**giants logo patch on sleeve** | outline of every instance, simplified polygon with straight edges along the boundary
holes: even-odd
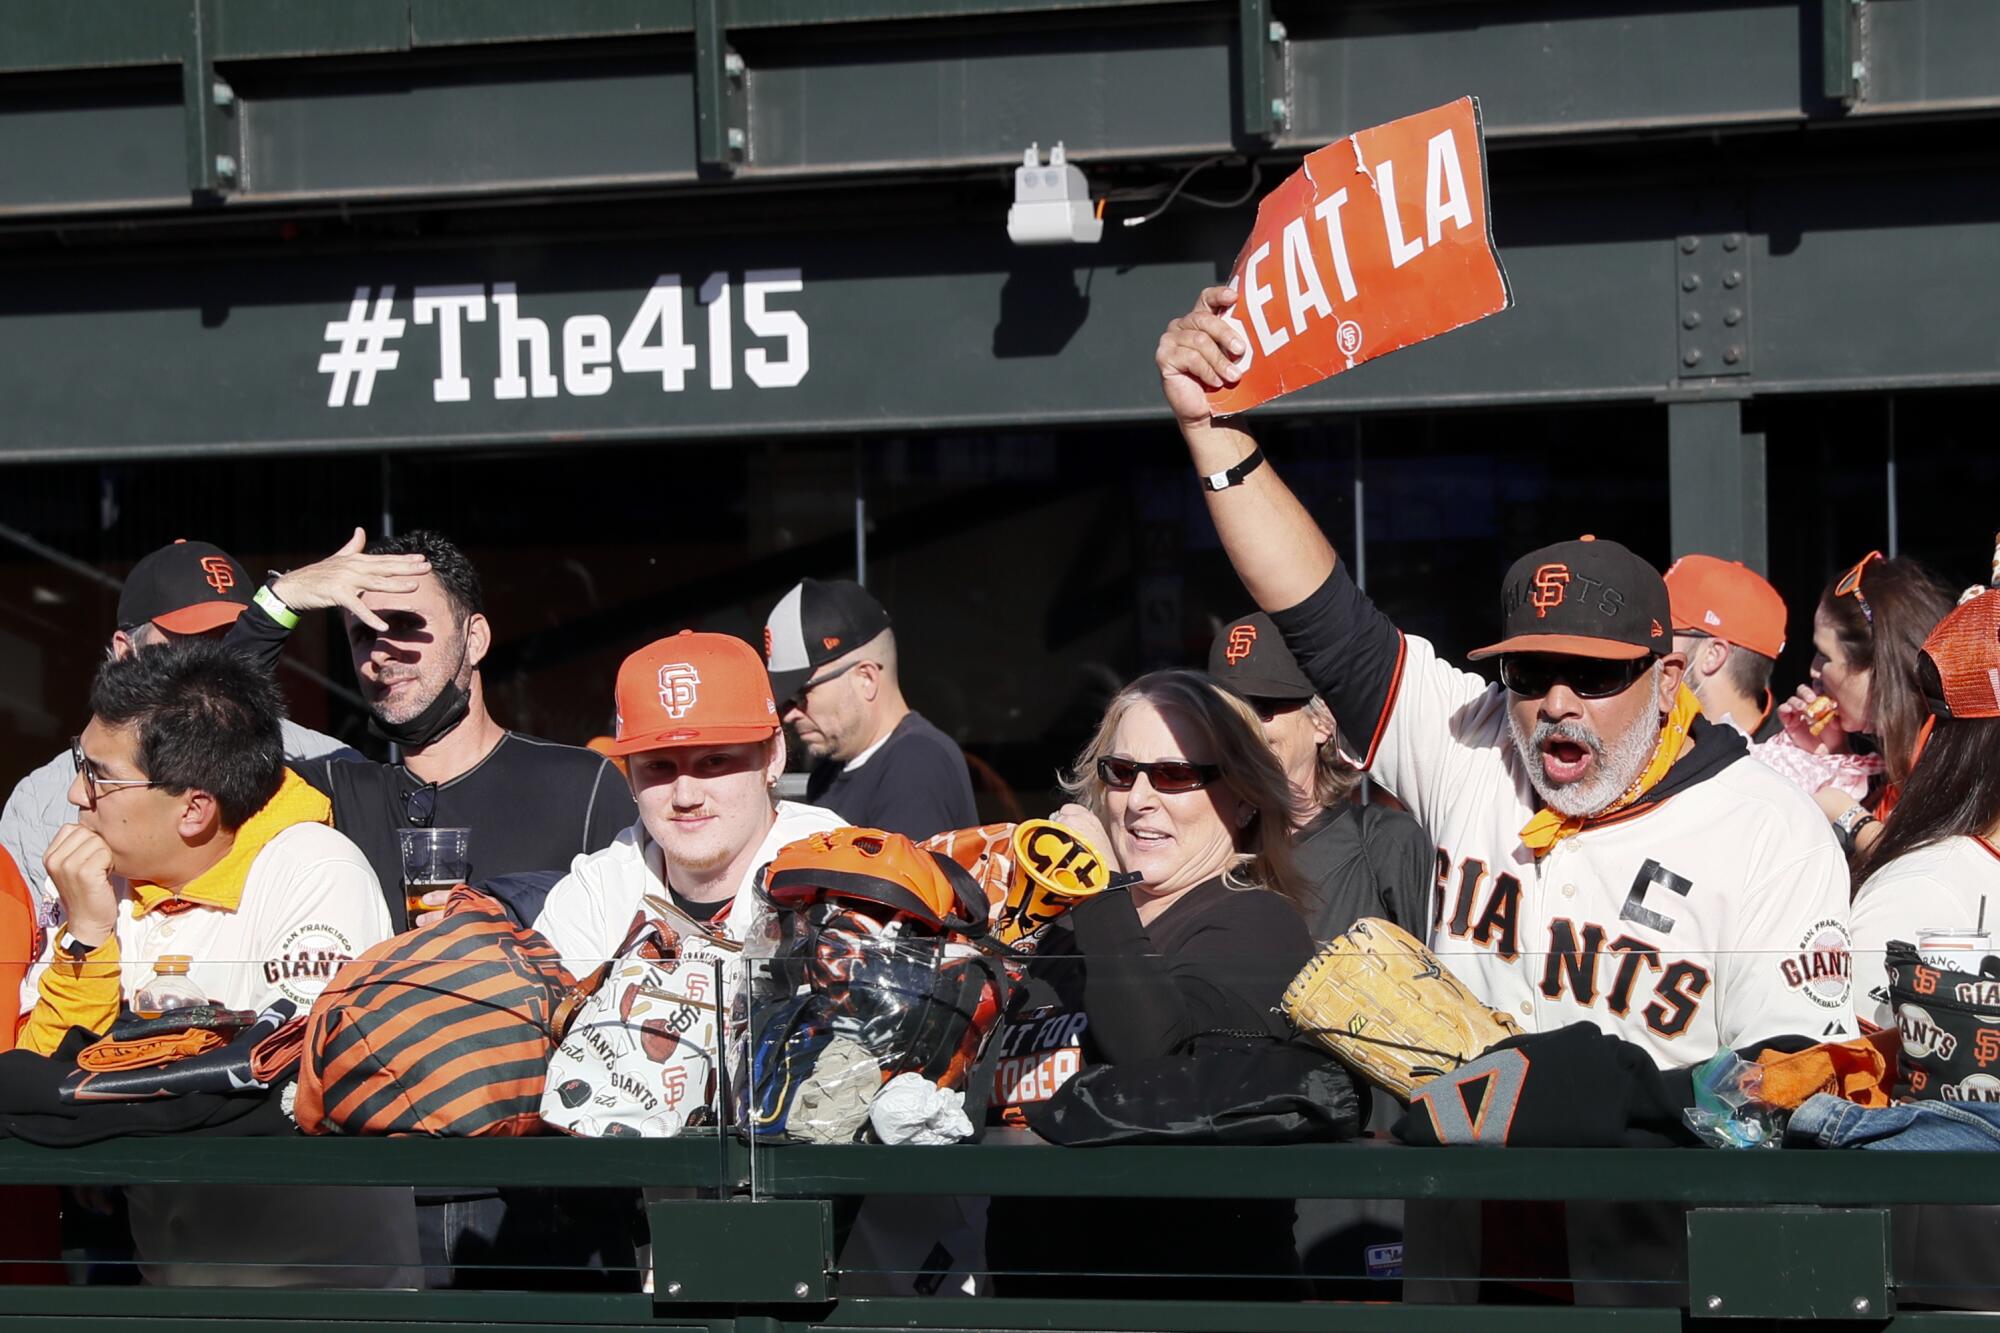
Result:
[[[1850,939],[1845,925],[1836,919],[1828,918],[1815,923],[1804,932],[1794,953],[1780,960],[1779,969],[1787,987],[1800,992],[1821,1007],[1833,1010],[1846,1009],[1850,1003],[1850,980],[1851,972]]]
[[[284,939],[275,954],[263,964],[266,983],[278,986],[282,995],[307,1010],[343,965],[352,959],[354,950],[350,939],[335,927],[313,923],[295,927]]]

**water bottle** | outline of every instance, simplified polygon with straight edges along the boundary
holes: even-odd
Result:
[[[176,1010],[207,1004],[209,1000],[194,984],[188,974],[192,959],[186,955],[164,955],[155,962],[154,974],[133,1000],[132,1007],[141,1017],[152,1018]]]

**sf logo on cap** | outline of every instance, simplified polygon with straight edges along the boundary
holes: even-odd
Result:
[[[697,688],[701,682],[695,669],[690,663],[673,663],[662,666],[658,673],[660,700],[667,717],[677,720],[683,717],[697,702]]]
[[[1566,565],[1557,563],[1542,565],[1536,570],[1530,604],[1536,609],[1538,618],[1545,618],[1549,610],[1561,605],[1566,595],[1566,587],[1572,576]]]
[[[236,584],[235,574],[228,561],[219,555],[201,558],[200,566],[205,576],[205,580],[218,595],[225,593]]]
[[[1233,666],[1248,656],[1258,636],[1258,629],[1255,625],[1243,624],[1232,628],[1227,641],[1224,654],[1226,661]]]

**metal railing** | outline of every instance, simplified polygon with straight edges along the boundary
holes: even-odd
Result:
[[[1970,1317],[1952,1312],[1895,1313],[1887,1227],[1889,1204],[1979,1204],[2000,1197],[2000,1157],[1980,1154],[1689,1150],[1417,1149],[1377,1141],[1269,1148],[1143,1147],[1067,1150],[1017,1140],[947,1148],[758,1146],[755,1196],[749,1191],[750,1149],[732,1139],[693,1135],[673,1140],[127,1139],[62,1150],[0,1143],[0,1183],[13,1184],[505,1185],[642,1187],[713,1196],[656,1200],[648,1206],[655,1267],[699,1277],[653,1293],[0,1287],[0,1315],[271,1323],[307,1318],[322,1322],[755,1329],[838,1327],[1238,1330],[1630,1327],[1663,1329],[1734,1314],[1798,1322],[1838,1320],[1941,1327]],[[964,1297],[843,1297],[833,1249],[832,1199],[865,1194],[1049,1198],[1049,1226],[1062,1226],[1061,1200],[1298,1198],[1660,1201],[1688,1206],[1694,1308],[1446,1306],[1379,1302],[1234,1300],[1130,1301]]]

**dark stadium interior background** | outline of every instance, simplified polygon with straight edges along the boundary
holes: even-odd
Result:
[[[257,576],[326,554],[352,529],[435,527],[461,542],[481,568],[497,639],[486,677],[496,715],[509,727],[577,743],[609,727],[611,678],[626,652],[684,626],[757,637],[767,609],[798,577],[854,574],[857,514],[865,524],[866,581],[897,617],[911,702],[964,745],[987,818],[1046,809],[1056,773],[1082,742],[1110,690],[1143,668],[1201,663],[1215,625],[1250,608],[1219,550],[1177,440],[1161,427],[754,443],[724,447],[577,446],[554,450],[11,467],[0,522],[113,579],[151,548],[182,535],[221,542]],[[1456,658],[1491,635],[1493,590],[1512,553],[1587,531],[1618,538],[1663,566],[1670,559],[1665,408],[1618,407],[1259,419],[1266,445],[1388,613]],[[1827,576],[1876,546],[1921,557],[1956,586],[1987,579],[2000,459],[1990,447],[1991,391],[1764,398],[1746,406],[1744,428],[1767,438],[1770,573],[1794,611],[1781,685],[1801,680],[1810,654],[1809,607]],[[115,620],[115,593],[81,572],[10,543],[0,546],[0,763],[20,773],[54,753],[84,720],[87,685]],[[283,674],[296,718],[369,749],[342,643],[329,617],[308,617],[288,654],[339,688],[292,669]]]

